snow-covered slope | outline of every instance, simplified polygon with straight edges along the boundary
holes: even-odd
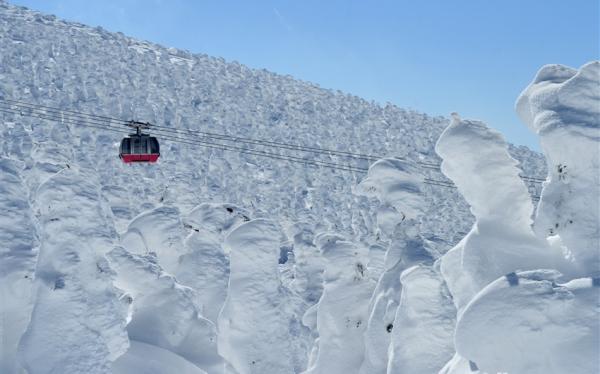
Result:
[[[125,119],[133,118],[175,128],[218,132],[384,156],[405,156],[414,160],[438,161],[432,146],[447,123],[446,119],[401,109],[392,105],[381,106],[349,95],[320,88],[314,84],[260,70],[252,70],[238,63],[163,47],[83,25],[63,22],[54,18],[7,5],[0,5],[0,97]],[[323,224],[347,235],[356,235],[367,215],[374,218],[369,204],[351,195],[351,188],[363,176],[345,172],[309,168],[296,164],[163,141],[161,163],[153,167],[123,166],[116,157],[114,145],[121,137],[111,132],[4,115],[4,122],[15,122],[15,131],[25,129],[38,149],[50,127],[57,127],[63,143],[49,142],[48,146],[58,147],[52,158],[62,164],[78,162],[77,156],[101,176],[103,195],[109,200],[119,230],[124,229],[130,220],[138,214],[162,203],[176,206],[185,212],[204,202],[227,202],[275,217],[287,224],[300,220]],[[456,233],[467,229],[470,223],[466,206],[457,193],[448,198],[448,191],[435,187],[430,195],[448,205],[431,218],[440,223],[459,212],[463,226],[438,228],[434,221],[430,232],[439,240],[450,242],[457,241]],[[523,162],[525,174],[543,176],[544,163],[539,155],[522,147],[514,150]],[[70,154],[73,149],[84,156]],[[438,173],[432,172],[435,177],[444,178]],[[12,151],[3,147],[3,154]]]
[[[573,97],[594,87],[594,63],[558,82],[554,74],[542,74],[520,100],[519,111],[539,129],[547,159],[523,147],[508,146],[500,135],[476,121],[456,121],[445,131],[449,120],[370,102],[308,83],[216,58],[175,50],[32,12],[0,1],[0,97],[113,117],[147,121],[173,128],[219,132],[386,157],[372,165],[358,161],[370,173],[336,171],[162,140],[161,161],[154,165],[123,165],[117,157],[118,134],[99,129],[0,112],[0,209],[0,257],[2,332],[1,373],[92,373],[186,373],[428,373],[443,369],[454,374],[475,367],[521,373],[531,351],[509,366],[502,366],[514,353],[507,347],[496,355],[476,344],[485,315],[510,294],[530,301],[513,319],[507,318],[480,341],[510,341],[501,332],[518,325],[540,306],[551,304],[554,296],[531,298],[541,288],[566,299],[546,316],[581,328],[575,344],[587,348],[572,356],[562,343],[549,347],[569,359],[587,357],[597,342],[587,315],[572,319],[569,312],[591,303],[598,288],[590,288],[595,272],[598,216],[588,204],[599,168],[593,154],[557,151],[562,146],[596,147],[598,123],[591,108],[598,99],[591,94],[583,107]],[[528,194],[534,186],[523,185],[518,173],[544,178],[546,166],[554,171],[556,160],[569,167],[550,175],[532,228],[534,205]],[[416,161],[440,163],[433,145],[444,131],[437,148],[444,161],[443,171],[459,189],[425,183],[430,178],[448,181],[440,171],[420,167]],[[505,289],[502,276],[510,271],[528,287]],[[543,101],[548,85],[561,105]],[[560,337],[550,327],[543,339]],[[559,359],[548,371],[566,368]],[[339,157],[325,156],[324,161],[344,162]],[[565,125],[546,125],[549,117]],[[577,367],[584,374],[594,363]],[[558,222],[548,239],[548,228]]]

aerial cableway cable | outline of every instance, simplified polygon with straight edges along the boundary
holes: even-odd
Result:
[[[226,134],[221,134],[204,132],[188,129],[179,129],[163,126],[153,125],[153,128],[158,127],[171,134],[178,134],[181,132],[200,135],[202,139],[208,138],[210,139],[214,138],[226,141],[234,141],[237,143],[247,143],[262,146],[270,145],[276,148],[281,148],[314,153],[318,153],[336,156],[340,156],[366,159],[370,160],[382,158],[382,156],[366,155],[343,151],[339,151],[306,146],[255,139],[238,137]],[[65,110],[47,106],[28,103],[20,101],[0,98],[0,105],[4,101],[10,106],[17,106],[19,110],[24,109],[34,111],[48,112],[54,114],[58,114],[62,116],[66,114],[82,121],[88,121],[102,126],[106,126],[112,122],[116,122],[119,126],[127,122],[113,117],[97,115],[69,110]],[[434,169],[440,172],[438,164],[431,163],[420,161],[416,161],[420,166]],[[544,181],[544,179],[525,176],[521,176],[522,178],[530,181],[539,183]],[[285,147],[276,146],[283,144]],[[395,157],[401,159],[403,158]]]
[[[310,153],[359,159],[370,161],[376,161],[385,157],[378,155],[371,155],[309,146],[251,138],[237,136],[223,133],[219,133],[188,129],[181,129],[158,125],[151,126],[156,129],[163,129],[170,132],[185,133],[181,135],[191,135],[238,143],[242,143],[290,150]],[[114,122],[119,125],[128,121],[112,117],[97,115],[69,110],[64,110],[57,108],[47,106],[28,103],[20,101],[0,98],[0,102],[4,101],[8,104],[30,110],[40,110],[39,107],[48,112],[65,114],[90,121],[100,121],[104,124]],[[425,168],[433,168],[438,169],[440,165],[421,161],[416,161],[419,165]],[[401,156],[396,158],[403,159]]]
[[[288,143],[278,142],[261,139],[241,137],[229,134],[221,133],[208,132],[190,129],[180,129],[166,126],[156,125],[152,125],[153,128],[162,129],[174,133],[183,133],[196,136],[232,142],[250,144],[262,146],[269,146],[276,148],[285,149],[316,154],[321,154],[333,156],[346,157],[371,161],[376,161],[386,157],[379,155],[371,155],[301,145]],[[0,105],[3,101],[7,104],[31,110],[43,110],[63,115],[66,114],[82,120],[102,122],[98,124],[104,125],[114,122],[119,125],[128,122],[128,121],[113,117],[57,108],[39,104],[34,104],[16,100],[0,98]],[[440,165],[435,163],[422,161],[415,161],[418,165],[424,168],[431,169],[441,172]],[[520,176],[525,180],[538,183],[544,182],[546,179],[524,176]],[[394,156],[395,158],[408,161],[406,158]]]
[[[236,143],[251,144],[267,147],[313,153],[324,154],[332,156],[349,157],[367,160],[376,160],[380,156],[367,155],[343,151],[330,150],[321,148],[296,145],[249,138],[242,138],[225,134],[210,133],[186,129],[175,129],[164,126],[151,125],[162,138],[179,143],[198,146],[213,149],[218,149],[288,161],[315,167],[324,167],[336,170],[359,172],[363,173],[368,172],[368,168],[364,168],[319,160],[312,160],[301,157],[263,151],[256,149],[240,147],[228,144],[214,143],[208,140],[236,141]],[[130,132],[121,125],[131,122],[111,117],[55,108],[47,106],[27,103],[19,101],[0,98],[0,112],[16,115],[32,117],[74,125],[78,125],[125,134]],[[424,182],[431,185],[452,188],[457,188],[452,182],[425,178]],[[529,183],[543,183],[544,179],[520,175],[520,177]],[[439,165],[423,162],[417,162],[421,167],[434,168],[439,171]],[[197,135],[194,137],[181,137],[183,131]],[[533,196],[535,200],[540,197]]]
[[[330,169],[366,173],[368,169],[325,162],[318,160],[309,160],[302,158],[288,155],[284,155],[252,149],[236,147],[225,144],[220,144],[174,136],[167,132],[167,134],[160,134],[163,138],[180,143],[199,146],[204,148],[217,149],[228,151],[232,151],[275,159],[298,163],[315,167],[325,167]],[[122,134],[126,134],[130,131],[122,127],[118,127],[107,122],[92,121],[85,119],[70,118],[60,113],[51,114],[47,113],[25,113],[21,110],[17,109],[0,107],[0,112],[15,115],[25,116],[69,124],[75,126],[79,125],[102,130],[106,130]],[[451,182],[442,181],[428,178],[424,178],[424,183],[437,186],[451,188],[455,189],[457,187]],[[534,200],[539,200],[539,196],[532,196]]]
[[[200,139],[193,139],[176,136],[171,132],[163,130],[155,130],[162,138],[187,144],[202,145],[209,148],[213,148],[238,151],[242,153],[252,154],[262,156],[276,156],[280,159],[285,159],[289,161],[296,161],[302,163],[315,163],[316,165],[335,168],[348,171],[365,172],[369,169],[359,167],[334,163],[318,160],[310,160],[303,158],[289,155],[285,155],[253,149],[246,148],[225,144],[214,143]],[[36,113],[28,114],[16,109],[2,108],[0,105],[0,111],[17,115],[21,115],[35,117],[48,120],[61,121],[73,125],[79,125],[101,129],[108,129],[115,130],[121,133],[129,133],[121,126],[117,127],[106,122],[100,122],[96,120],[86,120],[65,117],[60,114]]]
[[[383,157],[375,155],[370,155],[322,148],[295,144],[271,141],[260,139],[241,137],[223,133],[218,133],[187,129],[179,129],[166,126],[156,125],[151,126],[157,129],[163,129],[175,132],[183,132],[191,134],[223,140],[239,142],[257,145],[266,145],[285,149],[340,156],[368,160],[375,161]],[[92,120],[100,120],[104,122],[114,122],[121,124],[128,121],[111,117],[60,109],[42,105],[32,104],[14,100],[0,99],[0,100],[11,104],[12,105],[32,109],[42,108],[47,111],[58,113],[67,113],[82,118],[86,118]]]
[[[159,134],[162,138],[175,141],[182,144],[194,145],[206,148],[216,149],[266,157],[287,161],[299,163],[317,167],[324,167],[337,170],[365,173],[368,169],[316,160],[311,160],[289,155],[285,155],[246,148],[237,147],[225,144],[214,143],[169,135],[163,135]],[[128,134],[130,131],[124,128],[106,124],[102,125],[95,123],[87,123],[72,119],[44,114],[30,114],[8,109],[0,108],[0,112],[37,118],[64,123],[72,125],[77,125],[115,132],[122,134]]]
[[[97,126],[104,126],[108,127],[112,126],[111,122],[116,120],[110,117],[98,116],[87,114],[83,116],[79,116],[73,111],[63,111],[59,109],[50,107],[42,106],[43,109],[38,109],[36,105],[30,104],[21,104],[21,101],[16,104],[12,104],[13,100],[7,109],[14,110],[18,114],[24,115],[28,111],[32,111],[36,117],[42,115],[49,119],[56,120],[64,120],[68,119],[83,122],[71,123],[74,125],[81,124],[88,122]],[[198,142],[223,148],[227,146],[229,148],[247,153],[263,155],[274,155],[274,153],[261,151],[254,149],[241,148],[236,146],[207,142],[204,140],[213,138],[201,136],[193,141]],[[189,138],[178,137],[179,133],[171,129],[160,125],[161,129],[155,131],[166,139],[189,142]],[[316,163],[322,166],[332,166],[336,167],[341,166],[342,170],[362,172],[368,171],[368,169],[347,165],[342,165],[335,163],[330,163],[323,161],[315,160]],[[285,155],[284,157],[296,159],[299,162],[305,163],[311,161],[300,157],[290,156]],[[242,138],[234,137],[228,139],[223,138],[220,140],[236,141],[238,144]],[[321,150],[323,154],[338,152],[339,151]],[[289,149],[303,151],[296,146],[287,148]],[[257,142],[251,144],[264,145]],[[344,155],[349,152],[339,152],[340,154],[344,153]],[[124,121],[119,123],[119,127],[121,126]],[[64,115],[67,113],[72,113],[74,114]],[[16,106],[16,109],[10,106]],[[50,119],[48,116],[54,116]]]
[[[192,139],[180,137],[174,134],[170,131],[160,129],[153,131],[164,139],[175,141],[179,143],[197,145],[208,148],[235,151],[242,153],[273,158],[305,164],[309,163],[314,166],[321,166],[339,170],[359,172],[364,173],[368,172],[368,168],[346,165],[318,160],[310,160],[300,157],[288,155],[283,155],[275,153],[229,145],[209,142],[202,139]],[[91,120],[86,118],[70,118],[59,110],[55,110],[52,114],[41,111],[41,113],[33,113],[32,116],[43,119],[57,121],[61,121],[73,125],[80,125],[102,129],[108,129],[122,133],[128,133],[120,126],[117,127],[106,121]],[[426,179],[426,183],[446,187],[455,188],[451,182],[439,181],[431,179]],[[5,109],[0,106],[0,111],[11,110],[10,114],[29,115],[17,109]],[[26,108],[32,112],[37,110],[34,106],[30,106]]]
[[[169,135],[162,135],[165,139],[174,141],[185,144],[194,145],[207,148],[223,150],[273,158],[315,166],[320,166],[339,170],[360,172],[363,173],[369,169],[353,167],[347,167],[343,165],[335,164],[317,160],[309,160],[297,157],[272,153],[263,151],[237,147],[233,148],[232,146],[207,142],[190,140],[190,139],[176,137]],[[0,112],[33,117],[52,121],[63,122],[72,125],[77,125],[115,132],[122,134],[128,134],[130,131],[120,127],[85,123],[66,118],[54,117],[42,114],[29,115],[27,114],[0,109]]]
[[[308,146],[250,138],[240,137],[228,134],[210,132],[188,129],[181,129],[158,125],[152,125],[152,127],[175,133],[183,133],[196,136],[232,142],[241,143],[285,149],[316,154],[321,154],[333,156],[346,157],[371,161],[376,161],[386,157],[379,155],[370,155]],[[90,121],[101,121],[102,124],[113,122],[120,125],[128,121],[108,116],[97,115],[69,110],[65,110],[48,106],[28,103],[20,101],[0,98],[0,103],[3,101],[11,105],[31,110],[40,110],[41,107],[46,111],[56,113],[63,115],[65,114]],[[415,161],[419,166],[439,171],[439,164],[422,161]],[[408,160],[404,158],[395,156],[396,159]]]
[[[170,135],[160,135],[164,138],[180,143],[198,146],[211,149],[217,149],[227,151],[231,151],[292,162],[314,167],[323,167],[336,170],[366,173],[369,169],[328,163],[316,160],[309,160],[293,156],[277,154],[255,150],[229,146],[231,145],[217,144],[177,137]],[[90,123],[76,119],[65,117],[61,115],[53,115],[41,113],[31,113],[27,114],[15,109],[6,109],[0,107],[0,112],[9,114],[25,116],[64,123],[68,125],[79,125],[102,130],[115,132],[121,134],[128,134],[129,130],[105,123],[104,124]],[[456,186],[451,182],[442,181],[424,177],[423,182],[429,185],[456,189]],[[539,201],[539,196],[532,195],[532,200]]]
[[[337,170],[359,172],[364,173],[368,172],[368,169],[329,163],[317,160],[309,160],[293,156],[283,155],[226,145],[187,139],[166,134],[160,136],[168,140],[173,140],[179,143],[194,145],[202,147],[249,154],[304,164],[317,167],[324,167]],[[45,113],[24,113],[21,111],[13,109],[5,109],[0,107],[0,112],[16,115],[20,115],[25,116],[64,123],[70,125],[79,125],[102,130],[106,130],[122,134],[126,134],[130,131],[122,127],[117,127],[109,124],[89,123],[55,114],[53,115]],[[455,188],[452,184],[441,181],[425,178],[424,183],[432,185]]]

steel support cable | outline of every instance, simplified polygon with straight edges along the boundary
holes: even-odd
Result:
[[[223,149],[223,147],[227,147],[231,150],[236,150],[245,153],[251,152],[256,155],[267,155],[265,156],[275,155],[279,157],[286,157],[290,159],[294,159],[299,162],[303,163],[310,162],[316,162],[319,166],[331,167],[350,171],[365,172],[369,169],[346,165],[319,160],[308,160],[303,158],[290,155],[285,155],[248,148],[243,148],[231,145],[215,143],[210,142],[197,139],[193,139],[178,137],[169,132],[165,134],[161,133],[165,130],[155,130],[154,132],[161,136],[162,138],[181,142],[197,144],[197,143],[209,145]],[[50,115],[42,113],[35,113],[30,115],[11,109],[10,114],[30,116],[49,120],[60,121],[65,121],[73,125],[78,125],[80,124],[86,126],[86,121],[78,122],[79,119],[66,118],[56,115]],[[107,123],[92,122],[95,128],[110,128],[117,129],[118,128]],[[131,132],[120,127],[118,129],[126,133]],[[4,110],[0,107],[0,111],[7,112]]]
[[[174,133],[186,132],[191,135],[206,138],[212,138],[225,141],[250,144],[267,147],[272,147],[297,151],[301,152],[316,153],[333,156],[344,157],[374,161],[383,158],[382,156],[360,154],[344,151],[340,151],[307,146],[256,139],[239,137],[231,135],[207,132],[189,129],[179,129],[158,125],[152,125],[153,128],[159,128]],[[14,100],[7,100],[3,100],[13,104],[10,105],[21,106],[30,110],[39,110],[38,107],[44,108],[44,110],[60,114],[68,113],[73,116],[81,118],[83,120],[100,120],[102,124],[113,121],[120,124],[128,122],[111,117],[100,116],[68,110],[63,110],[56,108],[40,105],[32,104]],[[439,165],[434,164],[421,161],[416,161],[417,164],[424,168],[431,169],[439,171]],[[406,158],[400,157],[395,157],[402,160],[407,160]]]
[[[110,126],[110,122],[117,120],[105,116],[106,120],[101,120],[92,115],[87,115],[90,117],[82,117],[78,116],[77,112],[69,111],[69,113],[76,113],[65,116],[65,112],[57,108],[45,107],[44,105],[44,110],[38,109],[36,105],[30,104],[25,105],[17,104],[11,104],[9,105],[20,107],[33,112],[42,112],[41,114],[47,115],[50,114],[60,116],[60,119],[65,119],[62,117],[72,117],[72,119],[91,122],[101,126]],[[309,151],[300,146],[281,147],[269,145],[274,142],[264,142],[264,143],[257,141],[246,141],[242,138],[234,137],[218,137],[218,139],[226,141],[235,141],[243,143],[247,143],[267,147],[271,147],[288,149],[298,151],[327,154],[337,156],[346,156],[345,151],[344,154],[337,151],[332,151],[319,149],[320,152]],[[152,125],[153,128],[160,128],[153,131],[155,132],[165,132],[172,137],[175,134],[180,135],[178,131],[183,131],[179,129],[175,129],[163,126]],[[363,168],[347,165],[343,167],[346,167],[363,171]],[[212,137],[206,136],[202,136],[202,139],[212,139]],[[178,138],[181,140],[186,140],[189,138]],[[424,167],[431,167],[428,165],[424,165]],[[165,135],[161,133],[160,135],[165,136]],[[320,162],[327,162],[318,160]]]
[[[21,101],[8,99],[4,98],[0,98],[0,102],[5,102],[11,105],[30,107],[35,109],[39,108],[43,108],[49,111],[56,111],[62,113],[70,113],[74,115],[81,116],[87,116],[85,117],[100,119],[106,121],[106,120],[115,121],[121,123],[128,122],[121,119],[105,116],[70,110],[57,108],[43,105],[41,104],[34,104]]]
[[[368,161],[375,161],[381,158],[381,156],[360,154],[346,151],[341,151],[329,149],[279,142],[249,138],[244,138],[232,135],[215,133],[189,129],[176,129],[165,126],[157,125],[152,125],[153,128],[174,130],[180,132],[185,132],[192,135],[198,135],[223,140],[275,147],[292,150],[315,153],[360,159]]]
[[[124,128],[118,128],[108,127],[104,125],[90,124],[64,118],[58,117],[49,116],[42,114],[23,114],[25,113],[11,111],[0,107],[0,112],[10,114],[17,116],[25,116],[33,118],[38,118],[43,120],[47,120],[55,122],[60,122],[75,126],[79,125],[87,127],[90,127],[102,130],[106,130],[121,133],[126,135],[130,133],[130,131]]]
[[[266,157],[304,164],[309,164],[313,166],[319,166],[339,170],[366,173],[368,169],[330,163],[318,160],[311,160],[293,156],[278,154],[245,148],[235,147],[222,144],[199,141],[194,141],[189,139],[176,137],[168,135],[162,135],[162,139],[172,140],[180,143],[200,146],[207,148],[218,149]],[[90,124],[83,122],[75,122],[75,120],[41,114],[30,115],[19,112],[0,109],[0,112],[9,113],[15,115],[22,115],[53,121],[61,122],[73,125],[78,125],[100,129],[104,129],[125,134],[131,133],[125,128],[110,126],[102,126],[95,124]]]
[[[272,158],[286,161],[300,163],[306,165],[317,167],[322,167],[337,170],[363,172],[367,169],[356,169],[346,168],[342,166],[340,167],[334,167],[329,165],[325,165],[309,160],[300,160],[291,159],[283,155],[253,152],[250,150],[236,150],[218,145],[214,145],[209,143],[201,144],[187,141],[183,142],[179,141],[181,143],[198,146],[206,148],[223,150],[228,151],[234,151],[240,153],[250,154],[259,156]],[[97,129],[110,131],[125,135],[131,133],[127,129],[119,128],[109,127],[83,123],[75,123],[66,121],[64,123],[75,125],[80,125],[85,127],[89,127]],[[37,115],[34,117],[46,120],[57,121],[61,121],[61,119],[48,117],[44,117],[43,115]],[[0,112],[6,112],[0,109]],[[16,113],[9,112],[12,114],[18,114]]]
[[[303,164],[315,167],[323,167],[336,170],[360,172],[365,173],[369,169],[348,167],[342,165],[338,165],[324,164],[320,162],[298,158],[294,158],[283,155],[275,154],[247,149],[233,148],[227,145],[218,144],[214,144],[206,142],[191,141],[188,139],[182,139],[166,135],[167,139],[172,139],[180,143],[214,149],[218,149],[226,151],[232,151],[276,159]],[[109,125],[99,125],[95,123],[90,124],[85,122],[61,116],[38,113],[31,113],[27,114],[13,109],[8,110],[0,108],[0,112],[23,116],[27,116],[47,120],[59,122],[72,125],[81,125],[81,126],[110,131],[125,135],[131,132],[125,128]],[[424,183],[438,186],[454,188],[452,186],[436,180],[426,179]]]
[[[359,172],[366,173],[369,169],[361,168],[347,167],[343,165],[335,165],[330,164],[326,165],[319,161],[313,161],[291,156],[270,153],[235,147],[234,149],[231,146],[206,142],[191,141],[184,138],[183,139],[167,135],[162,137],[167,137],[179,143],[198,146],[206,148],[217,149],[242,153],[282,160],[290,162],[300,163],[306,165],[316,167],[323,167],[336,170]],[[94,123],[90,124],[85,122],[74,119],[64,118],[64,116],[42,114],[38,113],[32,114],[26,114],[17,110],[0,108],[0,112],[16,115],[32,117],[69,124],[76,126],[79,125],[102,130],[106,130],[126,135],[131,131],[123,128],[105,124],[101,125]],[[426,178],[422,181],[426,184],[456,189],[456,186],[450,182],[447,182]],[[532,199],[539,202],[539,196],[532,195]]]
[[[359,172],[367,172],[369,169],[360,168],[347,165],[342,165],[329,163],[317,160],[307,160],[303,158],[278,154],[245,148],[233,147],[228,145],[211,143],[198,140],[194,141],[190,141],[190,139],[173,136],[167,131],[168,135],[160,134],[163,138],[189,144],[203,146],[206,148],[218,149],[232,151],[236,151],[243,153],[272,158],[305,164],[311,164],[311,166],[320,166],[339,170]],[[34,113],[39,118],[60,121],[67,121],[73,125],[84,125],[101,129],[111,127],[113,131],[117,131],[120,133],[128,133],[129,131],[123,129],[119,126],[118,128],[106,123],[94,126],[80,122],[74,119],[67,119],[60,113],[50,117],[46,114]],[[449,182],[426,178],[425,183],[442,187],[455,188],[454,184],[450,180]],[[12,114],[17,114],[24,115],[24,113],[13,110]],[[165,130],[158,130],[162,132]]]
[[[437,180],[432,179],[428,178],[424,178],[424,182],[428,184],[433,185],[455,189],[457,189],[456,185]],[[529,193],[533,201],[538,201],[540,200],[540,196]]]
[[[367,160],[379,160],[382,156],[361,154],[345,151],[334,150],[288,143],[270,141],[259,139],[238,137],[238,136],[221,133],[205,132],[197,130],[187,129],[178,129],[166,126],[158,125],[152,125],[153,128],[161,128],[170,131],[184,131],[191,134],[196,134],[207,137],[230,141],[241,142],[252,144],[269,145],[288,149],[308,152],[328,154],[340,156],[349,157]],[[0,99],[0,102],[4,101],[13,105],[33,109],[37,109],[37,107],[44,108],[44,110],[60,113],[68,113],[81,118],[86,118],[107,121],[112,121],[120,123],[125,123],[129,121],[111,117],[94,115],[92,114],[60,109],[42,105],[32,104],[14,100],[4,99]]]
[[[372,160],[380,158],[380,156],[371,156],[342,151],[338,151],[312,147],[254,139],[249,138],[247,139],[225,134],[209,133],[187,129],[178,129],[157,125],[152,125],[153,128],[161,128],[163,132],[167,132],[172,136],[181,131],[186,131],[190,133],[205,134],[211,135],[202,135],[203,138],[214,138],[226,141],[233,141],[258,145],[263,146],[272,145],[273,147],[300,151],[305,152],[319,153],[338,156],[359,158],[367,160]],[[64,120],[63,116],[67,113],[83,121],[89,121],[94,122],[100,126],[108,126],[112,121],[116,122],[120,125],[127,122],[113,117],[103,116],[51,107],[43,105],[33,104],[15,100],[0,98],[0,106],[4,100],[8,105],[21,106],[28,110],[38,111],[42,108],[47,111],[53,112],[53,114],[60,115],[60,120]],[[419,161],[415,162],[425,168],[433,169],[440,172],[439,165]],[[538,183],[546,181],[540,178],[524,176],[519,176],[523,179]],[[363,168],[351,166],[347,167],[363,170]],[[286,146],[284,147],[278,147],[277,144]],[[395,158],[407,160],[405,158],[397,157]],[[19,114],[22,114],[19,110]]]
[[[241,153],[289,161],[304,164],[311,164],[315,166],[320,166],[332,169],[356,172],[364,173],[368,172],[368,169],[336,164],[327,163],[322,161],[306,159],[298,157],[254,150],[254,149],[234,147],[222,144],[198,141],[192,141],[167,135],[163,135],[162,139],[172,140],[180,144],[187,144],[219,149]]]
[[[179,129],[158,125],[152,125],[152,128],[167,129],[164,131],[173,131],[180,132],[184,131],[190,134],[230,141],[239,142],[264,146],[272,146],[278,148],[314,153],[359,159],[370,161],[376,161],[386,157],[377,155],[369,155],[344,151],[335,150],[287,143],[278,142],[249,138],[238,137],[233,135],[205,132],[197,130],[187,129]],[[420,161],[416,161],[417,164],[426,168],[432,168],[439,169],[439,165]],[[410,161],[408,159],[401,157],[393,157],[401,160]]]
[[[180,129],[158,125],[152,125],[153,128],[157,128],[172,132],[185,132],[192,135],[221,140],[263,146],[269,146],[284,149],[342,157],[347,157],[371,161],[375,161],[385,157],[381,156],[371,155],[308,146],[250,138],[245,138],[227,134],[217,133],[188,129]],[[0,103],[4,101],[12,104],[9,105],[20,106],[32,110],[40,110],[37,108],[44,108],[44,110],[61,114],[68,113],[73,116],[83,119],[101,121],[103,124],[107,122],[115,122],[122,124],[128,121],[106,116],[102,116],[69,110],[65,110],[42,105],[27,103],[20,101],[0,98]],[[421,167],[439,170],[439,165],[420,161],[416,161]],[[408,160],[402,157],[394,157],[403,160]]]
[[[161,136],[162,139],[172,140],[174,141],[190,143],[196,144],[196,143],[216,145],[220,147],[229,147],[228,150],[236,150],[241,151],[248,150],[262,154],[267,155],[275,154],[276,153],[266,152],[259,150],[248,148],[242,148],[226,144],[213,143],[196,139],[190,140],[189,138],[185,138],[174,136],[167,132],[167,134],[161,133],[162,130],[154,130],[154,133]],[[319,160],[313,160],[310,162],[316,162],[323,166],[327,166],[332,165],[339,168],[340,165],[345,170],[361,172],[368,172],[368,168],[362,168],[357,166],[340,164],[341,163],[333,163],[325,161]],[[290,155],[286,155],[276,154],[277,155],[283,156],[295,159],[301,163],[308,161],[304,158]]]

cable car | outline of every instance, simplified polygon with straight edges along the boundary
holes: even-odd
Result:
[[[158,140],[154,137],[144,133],[142,133],[142,128],[147,129],[151,126],[149,123],[131,121],[126,125],[136,128],[136,134],[131,134],[126,138],[122,139],[120,146],[120,151],[119,156],[123,161],[125,163],[155,163],[158,159],[160,155],[160,150]]]

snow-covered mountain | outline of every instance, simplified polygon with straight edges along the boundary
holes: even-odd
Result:
[[[528,270],[513,276],[534,289],[541,284],[573,302],[557,309],[554,319],[582,305],[592,307],[595,290],[585,284],[597,268],[598,218],[589,195],[598,167],[593,155],[575,151],[566,158],[555,150],[575,144],[594,150],[598,121],[589,113],[599,98],[592,95],[582,110],[570,92],[587,92],[597,65],[589,65],[587,76],[565,94],[567,111],[545,103],[534,84],[519,102],[519,112],[541,136],[547,158],[526,148],[507,145],[500,135],[478,122],[435,118],[388,104],[384,106],[298,80],[215,58],[163,47],[12,6],[0,1],[0,98],[111,117],[147,121],[174,129],[206,131],[381,156],[375,164],[353,160],[368,173],[332,170],[161,139],[161,160],[155,165],[125,165],[117,158],[120,134],[71,122],[37,119],[0,108],[0,250],[1,373],[397,373],[462,372],[504,370],[512,373],[537,372],[523,366],[501,366],[512,353],[502,337],[495,337],[508,348],[498,357],[472,343],[480,337],[481,310],[496,310],[493,303],[475,304],[476,299],[505,300],[492,295],[509,293],[497,279],[506,273]],[[546,178],[546,165],[569,164],[569,183],[552,171],[543,194],[539,184],[525,185],[517,174]],[[598,347],[598,335],[583,334],[579,360]],[[547,125],[542,110],[572,114]],[[531,228],[534,207],[529,194],[542,195],[533,232]],[[593,134],[572,143],[559,137],[585,131]],[[454,181],[458,189],[424,183],[428,179],[449,181]],[[418,166],[422,163],[440,163],[443,156],[443,172]],[[340,164],[349,160],[322,154],[319,159]],[[559,373],[565,367],[560,360],[545,371]],[[499,335],[512,319],[489,330]],[[571,321],[573,328],[589,329],[595,326]],[[583,123],[581,131],[569,127],[574,118]],[[573,162],[591,177],[582,181]],[[579,200],[570,204],[566,195],[576,191]],[[593,364],[577,366],[583,374],[594,368]],[[539,81],[556,83],[553,74]],[[570,262],[555,251],[568,251]],[[286,154],[305,157],[302,153],[286,150]],[[563,81],[576,74],[567,69]],[[545,244],[549,234],[555,244]]]

